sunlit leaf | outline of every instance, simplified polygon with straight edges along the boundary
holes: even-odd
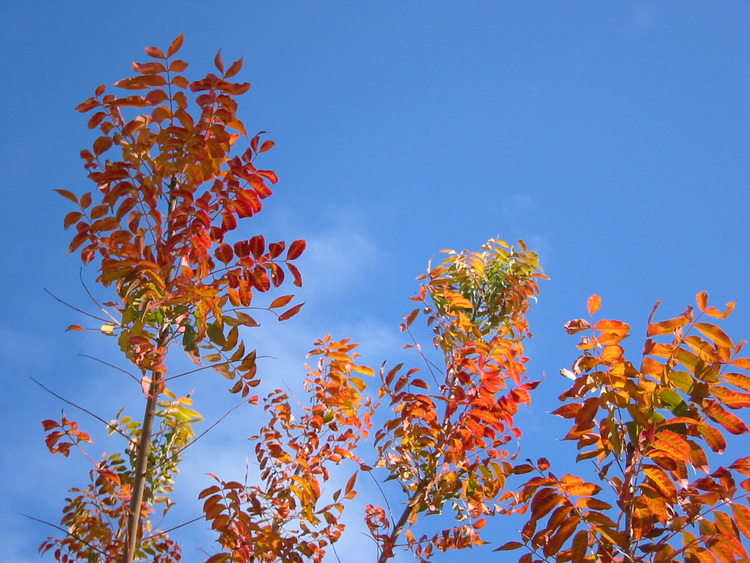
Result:
[[[601,305],[601,297],[597,295],[593,295],[589,297],[587,305],[587,309],[590,315],[594,314],[600,309]]]

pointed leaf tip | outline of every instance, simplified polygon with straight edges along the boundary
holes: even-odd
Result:
[[[167,57],[171,57],[182,47],[184,39],[184,34],[179,34],[173,41],[168,49],[167,53]]]
[[[214,63],[217,69],[223,74],[224,72],[224,65],[221,54],[221,50],[219,50],[216,55],[214,61]]]

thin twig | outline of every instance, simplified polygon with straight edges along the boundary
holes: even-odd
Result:
[[[150,540],[150,539],[158,537],[161,535],[170,533],[178,529],[198,521],[204,519],[204,516],[200,516],[168,529],[160,531],[155,532],[155,533],[148,536],[143,537],[142,541]]]
[[[38,518],[33,517],[23,513],[19,513],[24,517],[29,519],[46,525],[56,529],[64,534],[77,540],[99,553],[105,556],[109,555],[103,550],[87,542],[82,538],[59,526]]]
[[[132,444],[136,442],[130,437],[122,432],[114,425],[106,421],[102,418],[85,408],[65,398],[54,392],[44,385],[32,377],[29,377],[32,381],[41,387],[46,391],[55,397],[69,405],[89,415],[107,426],[107,428],[119,434],[126,439]]]
[[[69,304],[56,296],[45,288],[43,288],[45,292],[49,294],[52,298],[70,308],[82,314],[94,319],[107,323],[109,322],[107,319],[101,318]]]
[[[247,403],[247,401],[242,401],[244,402],[239,403],[230,409],[210,426],[204,431],[198,435],[189,443],[176,451],[175,454],[179,454],[191,446],[197,441],[203,437],[220,423],[230,414],[241,406]],[[162,466],[166,461],[154,465],[151,470],[154,470]]]
[[[111,319],[114,324],[119,326],[121,323],[114,318],[93,296],[86,285],[83,279],[82,274],[82,267],[79,270],[79,279],[85,291],[91,300],[105,315]]]
[[[98,358],[89,355],[83,354],[79,354],[79,356],[93,360],[98,362],[106,366],[119,371],[129,376],[140,385],[141,380],[126,370],[115,365],[104,361]]]

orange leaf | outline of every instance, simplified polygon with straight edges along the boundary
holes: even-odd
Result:
[[[78,198],[71,192],[67,190],[61,189],[55,189],[54,191],[76,204],[78,204]]]
[[[219,72],[224,73],[224,66],[223,61],[221,55],[221,50],[219,50],[216,55],[214,61],[214,63]]]
[[[156,47],[146,47],[145,50],[146,54],[153,58],[161,59],[165,59],[167,58],[165,54],[164,54],[162,50]]]
[[[600,309],[601,305],[601,297],[598,295],[593,295],[588,298],[587,308],[590,315],[592,315]]]
[[[229,78],[233,77],[238,74],[241,69],[243,65],[243,58],[241,58],[234,62],[224,74],[224,78]],[[262,150],[261,148],[261,152],[263,152]]]
[[[293,299],[294,295],[287,295],[276,298],[269,306],[272,310],[274,308],[284,307]]]
[[[543,488],[538,490],[531,503],[531,516],[534,520],[538,520],[548,513],[562,501],[565,500],[563,496],[555,492],[555,490],[551,488]]]
[[[701,435],[702,435],[710,449],[715,453],[722,454],[725,450],[727,445],[725,439],[719,430],[712,427],[707,424],[702,424],[696,427]]]
[[[750,394],[742,393],[734,391],[722,386],[714,386],[710,388],[711,394],[728,407],[733,409],[737,409],[745,407],[750,407]]]
[[[305,303],[301,303],[289,309],[283,313],[279,316],[278,320],[281,321],[287,320],[297,314]]]
[[[508,551],[517,549],[522,548],[524,544],[520,542],[516,541],[510,541],[493,550],[494,552],[501,551]]]
[[[670,430],[662,430],[655,435],[654,448],[663,452],[676,461],[689,462],[691,458],[691,452],[689,444],[678,434]]]
[[[734,521],[738,528],[746,538],[750,539],[750,508],[744,505],[737,503],[732,503],[731,506],[732,512],[734,516]]]
[[[677,491],[675,485],[668,475],[661,469],[655,466],[647,466],[642,468],[642,470],[655,486],[667,502],[671,504],[676,502],[677,498]]]
[[[585,482],[583,479],[572,475],[564,475],[561,480],[561,488],[567,495],[574,496],[590,496],[601,491],[601,487],[594,484]]]
[[[84,330],[81,326],[77,325],[69,325],[66,329],[66,331],[82,331]]]
[[[750,377],[742,374],[736,373],[726,373],[719,376],[723,379],[728,383],[745,390],[750,392]]]
[[[708,300],[708,296],[707,292],[703,291],[696,294],[696,300],[698,307],[701,312],[705,310],[707,306]]]
[[[184,39],[184,34],[180,34],[177,38],[175,38],[168,49],[167,56],[170,57],[174,55],[181,47],[183,43]]]
[[[580,530],[575,536],[572,542],[571,549],[571,563],[583,563],[589,543],[588,538],[588,532],[584,530]]]
[[[744,422],[737,416],[725,410],[721,407],[715,401],[711,401],[703,410],[708,417],[718,423],[731,433],[737,435],[746,433],[750,430]]]
[[[716,345],[728,348],[733,348],[734,346],[730,338],[722,329],[715,325],[708,323],[695,323],[694,327],[706,336],[710,338]]]

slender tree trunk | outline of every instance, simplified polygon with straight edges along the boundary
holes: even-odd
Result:
[[[162,374],[158,372],[151,372],[151,377],[136,455],[136,466],[134,470],[134,481],[132,487],[130,508],[128,517],[126,543],[120,563],[132,563],[138,542],[139,534],[141,509],[143,501],[146,479],[149,469],[148,464],[151,448],[151,442],[157,404],[162,391]],[[176,198],[170,195],[176,187],[176,178],[172,177],[170,182],[169,189],[170,194],[167,219],[167,240],[173,235],[172,224],[173,213],[176,207]],[[170,322],[167,318],[160,328],[157,341],[157,350],[167,347],[170,335]],[[174,268],[169,275],[168,284],[174,277]]]

